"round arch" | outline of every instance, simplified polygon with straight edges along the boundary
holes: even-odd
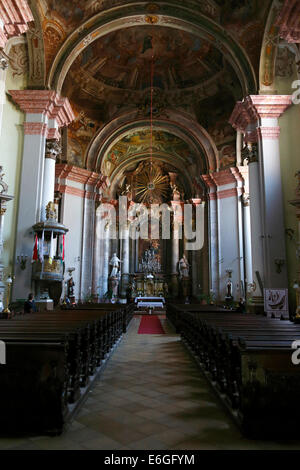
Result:
[[[43,22],[43,15],[40,4],[34,0],[30,0],[29,5],[34,18],[34,23],[31,23],[26,35],[28,45],[29,63],[29,80],[28,85],[32,88],[44,88],[46,85],[46,75],[45,52],[45,48],[42,24]]]
[[[144,154],[134,155],[130,156],[130,157],[117,166],[110,177],[109,194],[113,200],[116,196],[116,192],[119,187],[120,183],[124,177],[126,170],[130,167],[135,163],[140,163],[149,160],[149,154],[143,153]],[[193,181],[192,176],[184,164],[184,162],[179,159],[175,159],[170,155],[158,153],[153,153],[153,159],[163,163],[170,164],[180,172],[183,177],[184,187],[187,194],[191,197],[193,196]]]
[[[261,52],[259,74],[259,91],[261,94],[268,93],[275,94],[275,70],[279,38],[278,31],[280,30],[276,24],[280,7],[278,0],[273,0],[270,9],[265,28]]]
[[[153,123],[154,129],[161,130],[172,133],[183,140],[194,150],[193,154],[198,162],[198,167],[205,173],[218,170],[218,151],[215,144],[206,130],[201,126],[187,114],[173,110],[165,110],[164,115],[153,119]],[[87,151],[85,165],[89,169],[96,171],[100,171],[103,160],[109,149],[119,140],[128,133],[145,127],[149,127],[149,121],[137,116],[137,111],[124,114],[111,121],[100,129],[92,141]]]
[[[212,20],[198,12],[185,7],[166,4],[159,5],[157,13],[150,15],[145,3],[137,2],[133,4],[130,3],[99,13],[75,30],[66,40],[60,49],[53,63],[47,78],[47,87],[61,93],[63,84],[69,69],[78,56],[89,44],[113,31],[134,26],[149,25],[149,27],[164,26],[189,32],[204,39],[219,49],[234,69],[240,82],[244,95],[256,94],[257,84],[254,70],[246,52],[233,38],[226,30]]]

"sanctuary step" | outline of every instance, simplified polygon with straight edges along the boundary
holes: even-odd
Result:
[[[134,314],[137,315],[166,315],[166,309],[155,308],[153,309],[149,309],[145,310],[141,309],[137,310],[134,310]]]

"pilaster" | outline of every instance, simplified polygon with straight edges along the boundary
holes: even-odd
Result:
[[[48,198],[53,201],[54,192],[55,164],[51,159],[45,158],[47,137],[59,139],[59,127],[67,125],[75,118],[67,98],[61,98],[55,91],[43,90],[11,90],[10,94],[15,102],[26,114],[24,126],[24,141],[20,187],[20,193],[18,213],[16,245],[16,253],[22,253],[31,259],[33,246],[32,227],[43,218],[43,210]],[[15,283],[14,298],[25,298],[31,289],[31,268],[29,262],[25,270],[18,273],[18,283]]]
[[[251,223],[255,233],[260,233],[261,241],[257,241],[257,247],[252,249],[253,255],[262,243],[263,263],[263,277],[265,287],[287,287],[287,274],[285,244],[285,234],[282,187],[279,144],[280,129],[278,118],[292,105],[292,97],[288,95],[252,95],[247,97],[241,102],[237,103],[229,121],[234,128],[244,133],[244,141],[249,143],[258,142],[258,163],[251,159],[249,167],[250,177],[250,184],[251,210]],[[284,263],[281,269],[277,269],[278,260]],[[261,271],[255,265],[254,270]]]

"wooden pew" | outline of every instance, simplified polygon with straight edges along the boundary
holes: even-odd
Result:
[[[194,355],[212,386],[243,431],[247,436],[257,438],[271,438],[275,437],[290,438],[296,435],[300,413],[297,409],[297,398],[300,392],[300,366],[295,366],[292,362],[292,343],[296,340],[300,340],[300,327],[290,322],[253,315],[238,314],[233,312],[206,312],[194,306],[189,312],[189,306],[171,306],[171,316],[176,312],[182,337]]]
[[[25,432],[52,433],[56,434],[61,432],[68,413],[68,409],[65,397],[66,385],[68,379],[66,359],[66,352],[67,342],[62,339],[54,341],[48,339],[37,341],[26,340],[17,334],[15,338],[6,339],[6,347],[7,365],[0,365],[0,433],[5,435]]]
[[[0,428],[5,431],[60,433],[82,400],[99,371],[103,362],[107,357],[114,345],[118,341],[131,318],[131,308],[61,310],[52,312],[35,313],[19,316],[9,320],[0,320],[0,338],[7,344],[7,364],[0,366],[1,389],[0,418]],[[17,390],[23,391],[17,396],[21,405],[13,409],[13,401],[16,400]],[[44,396],[48,398],[49,403],[50,415],[45,408]],[[49,394],[43,393],[46,380],[49,386]],[[23,375],[29,368],[28,379],[23,381]],[[30,383],[32,383],[33,393],[30,393]],[[34,416],[38,409],[38,417]],[[22,415],[20,408],[25,410]],[[10,429],[6,426],[10,422]]]

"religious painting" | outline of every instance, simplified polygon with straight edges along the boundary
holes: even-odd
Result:
[[[90,118],[84,110],[79,108],[72,103],[72,107],[75,115],[75,119],[68,128],[68,135],[67,158],[68,162],[72,164],[80,167],[84,167],[84,157],[89,144],[91,140],[99,128],[101,123]]]
[[[289,311],[288,306],[288,289],[264,289],[264,308],[266,313],[276,313],[288,314]]]
[[[88,70],[93,78],[109,86],[121,89],[142,90],[150,86],[151,59],[154,55],[154,87],[163,89],[178,88],[189,88],[212,77],[223,68],[222,54],[207,41],[184,31],[157,26],[149,33],[149,28],[144,26],[128,28],[110,33],[104,37],[91,43],[80,56],[80,67]]]
[[[131,156],[136,155],[140,155],[148,152],[151,146],[151,136],[150,129],[145,129],[143,130],[134,132],[124,137],[118,142],[113,147],[108,153],[104,159],[102,166],[102,170],[106,176],[110,176],[116,167]],[[157,152],[163,154],[178,156],[185,159],[190,165],[192,162],[192,153],[187,143],[178,137],[170,133],[163,131],[153,130],[152,146],[153,152]]]
[[[232,144],[223,146],[219,151],[219,167],[220,169],[224,169],[232,167],[236,165],[236,149],[235,142]]]
[[[265,22],[269,12],[270,0],[217,0],[217,2],[221,8],[220,23],[235,36],[247,52],[252,62],[253,66],[258,67],[260,58],[261,44],[263,38]]]

